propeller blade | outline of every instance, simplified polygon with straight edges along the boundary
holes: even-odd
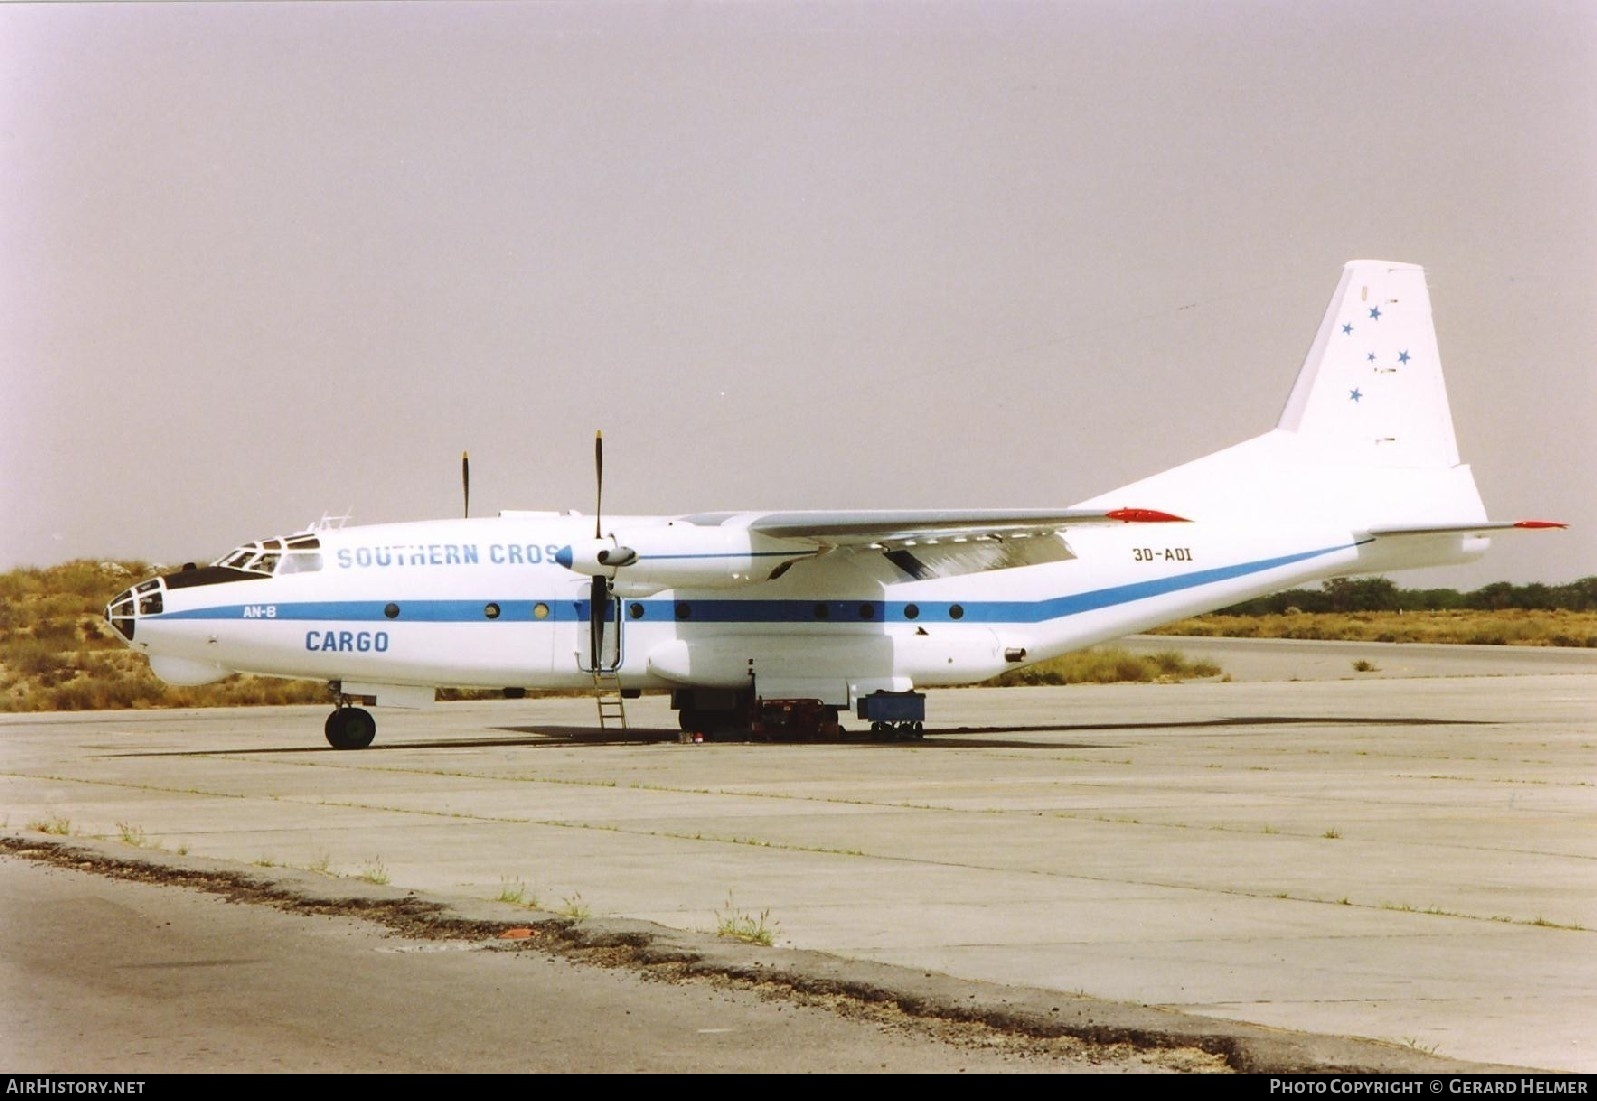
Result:
[[[469,454],[463,450],[461,464],[461,472],[464,504],[463,511],[463,516],[469,519],[470,480]]]
[[[595,539],[602,538],[601,525],[602,485],[603,480],[602,431],[596,431],[595,444],[596,490],[595,519]]]

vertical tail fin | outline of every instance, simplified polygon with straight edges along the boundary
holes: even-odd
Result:
[[[1457,465],[1459,460],[1423,269],[1416,265],[1376,261],[1348,262],[1278,424],[1279,429],[1292,432],[1327,459],[1357,465],[1445,468]]]
[[[1374,525],[1472,522],[1486,518],[1469,467],[1460,464],[1423,270],[1417,265],[1378,261],[1348,263],[1274,431],[1081,503],[1082,507],[1112,508],[1133,505],[1198,519],[1345,524],[1358,531]]]

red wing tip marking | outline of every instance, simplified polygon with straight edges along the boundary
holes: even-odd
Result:
[[[1535,530],[1542,529],[1567,529],[1567,523],[1553,521],[1525,520],[1514,523],[1514,528]]]
[[[1185,518],[1161,511],[1135,508],[1123,508],[1105,513],[1109,519],[1132,523],[1190,522]]]

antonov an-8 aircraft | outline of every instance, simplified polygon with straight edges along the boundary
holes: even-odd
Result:
[[[1278,423],[1270,432],[1068,508],[1027,510],[717,512],[673,517],[503,511],[496,517],[337,527],[324,524],[294,535],[244,544],[213,563],[146,580],[116,597],[106,609],[110,624],[168,683],[198,685],[238,672],[328,680],[336,705],[324,734],[337,749],[369,746],[376,722],[360,704],[428,706],[437,688],[586,689],[622,696],[668,688],[683,730],[713,737],[779,731],[798,738],[835,734],[838,714],[850,711],[879,731],[919,732],[926,687],[977,683],[1003,671],[1282,589],[1329,578],[1467,562],[1485,552],[1492,532],[1562,524],[1489,522],[1468,467],[1459,461],[1423,270],[1412,264],[1360,260],[1347,264]]]

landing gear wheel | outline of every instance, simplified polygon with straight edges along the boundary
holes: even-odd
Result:
[[[324,733],[329,744],[336,749],[361,749],[370,745],[375,738],[376,725],[371,713],[361,708],[345,707],[333,711],[328,717],[324,726]]]
[[[741,696],[733,708],[702,708],[689,706],[680,708],[678,712],[679,727],[686,734],[699,734],[706,741],[726,741],[744,739],[751,736],[753,697]]]
[[[712,741],[720,739],[729,739],[735,734],[737,727],[735,718],[731,712],[691,709],[684,709],[679,712],[679,727],[686,735],[697,735],[700,741]]]

